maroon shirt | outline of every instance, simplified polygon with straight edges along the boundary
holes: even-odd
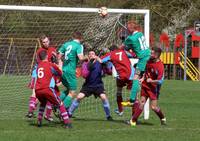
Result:
[[[54,64],[47,61],[42,61],[38,64],[37,71],[37,77],[36,86],[36,90],[48,88],[55,88],[56,84],[55,80],[55,76],[57,77],[61,77],[62,75],[62,71]]]

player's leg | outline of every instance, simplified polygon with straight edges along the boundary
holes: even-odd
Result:
[[[147,62],[148,61],[150,56],[147,56],[143,58],[140,58],[138,62],[135,70],[135,74],[133,79],[132,90],[131,88],[130,102],[134,102],[136,100],[136,96],[139,91],[140,87],[140,85],[139,80],[142,74],[145,70]]]
[[[59,106],[59,108],[61,115],[62,118],[66,128],[71,128],[71,123],[69,119],[69,117],[64,105],[60,99],[57,93],[59,93],[54,89],[47,89],[46,93],[46,97],[49,102],[53,105],[56,105],[58,108]]]
[[[37,77],[36,68],[37,70],[37,66],[38,65],[34,66],[34,68],[32,72],[31,81],[29,84],[29,88],[33,89],[32,90],[32,94],[29,99],[29,107],[28,114],[26,116],[30,118],[33,117],[33,111],[36,110],[37,104],[37,100],[35,92],[35,85]]]
[[[123,115],[123,108],[122,104],[123,100],[122,93],[123,86],[121,81],[118,79],[116,79],[117,88],[116,97],[116,98],[118,109],[114,110],[116,111],[114,112],[120,116]]]
[[[166,119],[162,111],[158,105],[157,104],[157,100],[152,100],[151,103],[151,108],[156,114],[159,118],[161,122],[162,125],[165,125],[166,123]]]
[[[28,118],[32,118],[33,117],[33,113],[35,109],[36,111],[37,103],[37,99],[35,95],[35,89],[32,89],[32,94],[29,99],[29,105],[28,114],[26,115]]]
[[[49,121],[53,121],[52,114],[52,104],[48,101],[46,105],[46,112],[44,118]]]
[[[117,101],[118,109],[114,110],[116,111],[114,112],[120,116],[123,115],[123,107],[121,103],[123,102],[122,91],[122,87],[117,87],[116,99]]]
[[[76,95],[77,83],[76,75],[74,74],[69,74],[67,73],[63,75],[63,79],[66,84],[65,86],[68,88],[69,92],[67,95],[65,92],[66,97],[64,98],[63,102],[66,108],[69,108],[71,104],[72,100]],[[62,96],[62,93],[61,94]]]
[[[44,91],[42,90],[38,91],[36,91],[36,96],[40,102],[40,104],[38,114],[37,121],[38,127],[41,127],[42,125],[43,113],[44,115],[45,108],[47,101],[46,96],[45,98]]]
[[[149,90],[149,92],[148,92],[150,96],[151,102],[151,108],[156,114],[159,118],[161,122],[162,125],[165,125],[166,123],[166,119],[162,111],[158,105],[158,99],[157,101],[159,90],[156,90],[152,91],[154,90]]]
[[[82,92],[81,91],[73,101],[71,105],[68,110],[69,116],[71,117],[76,109],[77,109],[79,105],[81,100],[85,97],[85,94]]]
[[[107,120],[113,120],[110,113],[110,105],[107,97],[105,93],[102,93],[101,92],[100,97],[102,101],[103,106],[106,117]]]
[[[131,126],[135,126],[137,121],[137,120],[142,112],[144,108],[144,106],[148,97],[146,93],[146,89],[142,89],[141,92],[141,98],[139,104],[136,108],[133,115],[132,114],[132,118],[130,122],[131,124]]]

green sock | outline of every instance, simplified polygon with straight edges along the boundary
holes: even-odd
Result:
[[[68,96],[66,96],[63,102],[65,106],[65,108],[69,108],[71,104],[72,100],[72,96],[71,98],[68,94]]]
[[[130,96],[130,102],[134,102],[136,98],[136,96],[139,90],[139,80],[135,79],[137,80],[133,80],[133,82]]]

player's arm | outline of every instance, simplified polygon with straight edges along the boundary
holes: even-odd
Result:
[[[53,47],[51,47],[52,52],[51,57],[51,62],[57,64],[58,64],[58,55],[55,48]]]
[[[83,46],[82,45],[76,50],[77,54],[77,55],[80,61],[83,62],[88,60],[88,56],[84,56],[83,51]]]
[[[62,72],[60,68],[56,65],[52,63],[51,66],[52,64],[52,70],[51,68],[52,73],[56,76],[60,76],[61,77],[62,76]]]
[[[62,68],[63,63],[62,58],[64,56],[66,49],[66,44],[64,44],[59,48],[57,58],[58,56],[58,62],[59,68]]]
[[[159,64],[158,70],[157,68],[158,74],[157,79],[153,80],[151,78],[147,78],[147,82],[150,83],[162,84],[164,80],[164,66],[162,63],[160,66]]]
[[[111,53],[109,53],[105,54],[105,55],[100,57],[96,56],[96,60],[101,63],[105,63],[111,60],[110,55],[111,57]]]

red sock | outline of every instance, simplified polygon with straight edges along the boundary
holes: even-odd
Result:
[[[49,102],[47,102],[46,107],[46,116],[47,118],[51,117],[52,111],[52,104]]]
[[[161,120],[162,119],[164,118],[164,114],[162,112],[160,108],[155,108],[157,109],[153,109],[153,110]]]
[[[121,102],[123,102],[123,99],[121,95],[116,97],[118,98],[117,99],[118,111],[121,112],[123,111],[123,108]]]
[[[132,117],[132,121],[136,122],[141,113],[142,113],[143,109],[141,109],[138,105],[137,108],[136,108],[134,113]]]
[[[36,109],[36,97],[32,97],[32,95],[29,100],[29,112],[34,112],[32,111]]]
[[[61,105],[59,109],[60,109],[61,115],[63,119],[64,124],[66,124],[70,122],[68,114],[64,106],[65,105]]]
[[[133,116],[135,112],[139,105],[139,101],[137,99],[134,103],[134,104],[132,108],[132,116]]]
[[[38,121],[42,121],[43,115],[45,109],[46,108],[40,105],[38,115]]]

